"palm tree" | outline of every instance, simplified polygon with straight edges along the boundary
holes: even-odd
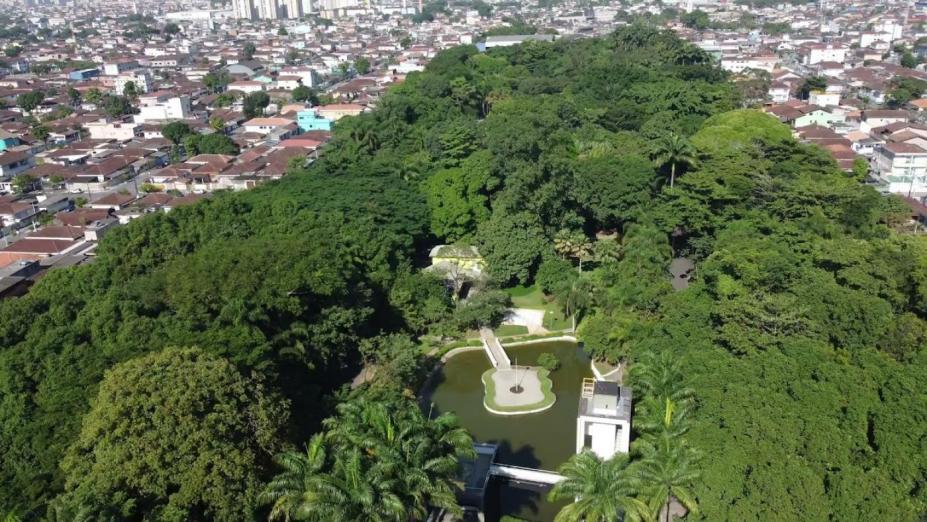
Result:
[[[640,452],[642,457],[636,470],[642,485],[642,491],[650,508],[652,516],[658,516],[663,510],[665,522],[669,522],[671,507],[675,500],[691,512],[697,514],[698,508],[691,486],[700,476],[696,468],[697,454],[680,439],[675,438],[666,432],[658,437],[651,444],[643,445]]]
[[[591,284],[587,279],[577,279],[557,295],[558,300],[565,316],[570,316],[572,320],[572,331],[576,332],[576,315],[591,305],[592,300],[591,296],[593,291]]]
[[[678,405],[691,399],[695,392],[686,385],[685,375],[678,360],[671,351],[651,351],[642,353],[630,369],[631,382],[636,392],[646,397],[650,397],[659,402],[669,399]]]
[[[322,437],[318,434],[309,444],[305,453],[290,452],[277,456],[276,461],[285,470],[269,483],[258,499],[265,503],[273,503],[269,520],[304,520],[317,521],[342,520],[396,521],[408,518],[406,507],[397,492],[402,490],[391,476],[387,464],[364,458],[359,448],[352,448],[334,458],[330,470],[326,471],[326,451]]]
[[[646,503],[634,497],[638,492],[638,484],[632,469],[628,467],[628,456],[620,454],[604,462],[588,449],[570,458],[558,471],[566,478],[554,486],[549,494],[550,501],[567,500],[576,501],[564,507],[556,516],[555,522],[615,522],[619,520],[640,521],[652,520],[651,511]]]
[[[592,253],[592,245],[588,238],[580,231],[561,230],[554,236],[554,248],[557,253],[564,257],[577,258],[579,266],[579,271],[582,272],[582,263],[584,259],[588,259]]]
[[[674,133],[665,137],[657,143],[653,156],[654,161],[661,167],[668,165],[670,166],[670,187],[674,187],[674,182],[676,175],[677,165],[684,165],[690,167],[696,166],[696,160],[695,151],[687,139],[679,135]]]
[[[313,493],[320,490],[324,479],[321,473],[326,463],[326,450],[324,440],[320,435],[316,435],[311,440],[304,452],[288,452],[277,455],[274,461],[284,470],[271,480],[259,497],[259,501],[265,504],[272,504],[269,520],[300,518],[296,515],[304,511],[304,504],[312,501]]]
[[[406,518],[424,519],[430,507],[441,507],[453,513],[462,514],[456,502],[454,487],[459,457],[473,457],[472,439],[466,430],[460,427],[456,418],[448,413],[431,420],[427,419],[415,404],[404,399],[379,401],[361,398],[340,404],[337,408],[338,415],[325,421],[328,431],[327,438],[334,446],[357,448],[374,461],[382,483],[388,484],[392,491],[401,501]]]
[[[635,441],[635,448],[642,452],[644,446],[653,445],[660,437],[667,435],[675,439],[680,439],[689,430],[691,423],[689,415],[690,411],[687,401],[678,403],[667,397],[660,401],[651,397],[646,397],[638,407],[638,414],[635,418],[635,429],[640,435]]]

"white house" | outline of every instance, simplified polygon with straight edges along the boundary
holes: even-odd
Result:
[[[88,122],[83,125],[88,130],[91,139],[127,141],[141,135],[141,125],[133,122],[125,122],[121,121],[107,122],[104,118],[96,122]]]
[[[927,151],[916,145],[908,143],[886,143],[877,149],[874,156],[874,160],[876,171],[889,192],[910,197],[920,198],[927,197]]]
[[[263,82],[244,80],[230,83],[228,86],[228,90],[234,90],[243,92],[247,94],[263,91],[265,86]]]
[[[302,84],[302,79],[300,76],[290,75],[279,75],[276,80],[276,87],[279,89],[291,91],[301,86]]]
[[[262,134],[267,134],[279,129],[292,125],[296,126],[294,121],[286,118],[264,117],[266,118],[254,118],[245,122],[242,126],[246,132],[250,132]]]
[[[809,104],[823,107],[832,106],[836,106],[840,104],[840,96],[839,94],[816,91],[809,93]]]
[[[787,102],[790,98],[791,89],[789,85],[782,82],[772,82],[768,91],[768,96],[771,102],[779,104]]]
[[[132,81],[135,85],[138,93],[146,93],[150,92],[153,86],[153,80],[149,71],[139,69],[118,75],[114,82],[114,89],[116,93],[120,95],[124,93],[125,85]]]
[[[813,44],[809,44],[803,47],[804,65],[813,65],[822,62],[830,62],[845,63],[848,49],[842,46],[831,44],[824,44],[817,43]]]
[[[135,117],[136,123],[144,123],[150,121],[177,120],[186,119],[192,117],[192,110],[189,96],[183,95],[177,96],[170,92],[164,91],[160,91],[139,97],[140,111]]]

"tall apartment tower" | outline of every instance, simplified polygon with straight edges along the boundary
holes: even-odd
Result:
[[[286,12],[284,17],[293,19],[294,18],[299,18],[304,14],[301,0],[283,0],[283,7],[285,8]]]
[[[280,16],[277,0],[257,0],[257,12],[259,19],[278,19]]]
[[[233,7],[235,18],[241,19],[254,20],[256,17],[256,12],[253,0],[233,0]]]

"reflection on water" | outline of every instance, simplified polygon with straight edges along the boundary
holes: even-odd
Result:
[[[480,377],[491,365],[482,350],[460,354],[450,359],[435,380],[428,397],[435,412],[453,411],[478,442],[491,442],[500,444],[499,462],[526,467],[555,470],[575,452],[576,417],[582,378],[591,376],[589,359],[574,342],[549,342],[539,344],[506,348],[510,358],[522,365],[536,365],[538,355],[546,352],[553,353],[561,362],[560,368],[551,374],[557,401],[550,410],[537,414],[514,416],[499,416],[491,414],[483,408],[483,388]],[[490,495],[487,516],[489,521],[495,521],[502,513],[529,520],[543,522],[551,521],[560,507],[547,502],[545,493],[515,488],[497,481],[499,495]]]

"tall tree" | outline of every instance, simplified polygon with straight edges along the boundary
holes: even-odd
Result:
[[[255,52],[256,52],[256,46],[251,42],[247,42],[243,47],[242,54],[245,60],[252,60]]]
[[[678,166],[688,167],[692,167],[696,165],[696,155],[694,149],[686,138],[677,134],[672,134],[657,143],[653,155],[654,161],[661,167],[669,166],[670,170],[670,188],[674,186]]]
[[[186,136],[193,134],[193,131],[187,123],[179,121],[175,121],[163,126],[161,132],[162,136],[170,141],[175,145],[179,145]]]
[[[694,515],[698,515],[698,507],[695,496],[691,488],[700,475],[697,469],[695,452],[679,440],[668,434],[661,434],[653,444],[643,446],[638,470],[642,494],[650,507],[652,516],[662,515],[662,522],[670,522],[672,504],[677,501]]]
[[[582,231],[561,230],[554,236],[554,250],[563,257],[577,259],[579,272],[582,272],[582,266],[583,260],[589,259],[592,254],[592,243]]]
[[[17,106],[19,106],[25,113],[30,113],[40,106],[45,99],[45,93],[39,89],[31,92],[18,95],[16,99]]]
[[[128,98],[134,99],[138,97],[140,93],[139,87],[137,85],[134,81],[127,81],[124,85],[122,95]]]
[[[431,507],[440,507],[455,513],[462,512],[456,502],[453,485],[460,456],[472,456],[472,442],[468,434],[458,426],[455,418],[446,414],[434,419],[425,418],[417,404],[391,390],[385,390],[374,399],[361,396],[340,404],[337,416],[325,421],[326,433],[313,439],[304,454],[287,453],[277,459],[285,470],[269,483],[261,497],[264,501],[272,504],[272,518],[307,520],[368,520],[375,521],[422,520]]]
[[[69,101],[71,105],[76,107],[80,105],[82,98],[80,91],[69,86],[67,93]]]
[[[66,493],[58,499],[57,506],[64,512],[76,513],[89,510],[101,519],[108,513],[116,512],[129,519],[180,519],[250,520],[257,501],[262,462],[279,444],[279,431],[286,418],[286,403],[281,398],[265,396],[257,383],[243,377],[227,360],[192,349],[168,349],[163,351],[125,362],[108,373],[101,383],[91,411],[85,416],[80,434],[61,465],[66,475]]]
[[[260,91],[249,94],[244,98],[243,107],[243,113],[248,118],[252,118],[262,116],[264,109],[270,104],[270,97],[266,92]]]
[[[558,471],[565,479],[557,483],[548,494],[552,501],[568,500],[573,502],[562,508],[556,517],[554,522],[590,522],[649,521],[653,519],[650,508],[642,501],[636,498],[639,492],[639,484],[631,467],[630,469],[628,455],[619,454],[609,460],[603,461],[588,449],[571,457]]]

